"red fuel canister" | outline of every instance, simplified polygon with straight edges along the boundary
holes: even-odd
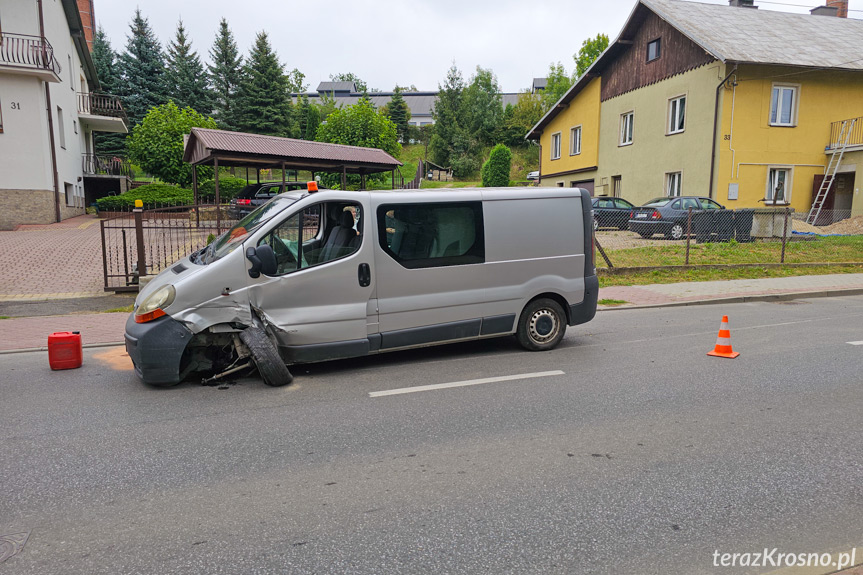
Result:
[[[82,344],[80,332],[74,331],[72,332],[57,332],[53,333],[48,336],[48,347],[49,363],[52,370],[76,369],[82,365]]]

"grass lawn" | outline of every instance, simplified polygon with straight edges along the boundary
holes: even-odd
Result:
[[[863,265],[839,265],[831,266],[790,267],[711,269],[669,270],[665,269],[625,273],[606,274],[600,271],[599,280],[600,287],[641,285],[686,282],[727,280],[736,279],[750,279],[850,273],[863,273]]]
[[[722,243],[696,244],[693,242],[690,247],[690,265],[717,264],[780,263],[781,242]],[[827,237],[801,241],[791,241],[786,244],[785,263],[814,263],[857,262],[863,261],[863,236],[845,236],[843,237]],[[678,245],[668,245],[605,251],[615,267],[638,267],[684,265],[686,248]],[[597,266],[605,266],[605,262],[601,257],[597,257]]]

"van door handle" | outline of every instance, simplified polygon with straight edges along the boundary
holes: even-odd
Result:
[[[359,265],[358,271],[358,275],[359,285],[362,287],[368,287],[371,282],[371,278],[370,267],[367,263],[363,263]]]

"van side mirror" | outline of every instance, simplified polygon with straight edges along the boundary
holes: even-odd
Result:
[[[249,276],[252,278],[256,278],[260,277],[262,264],[261,259],[258,257],[256,248],[253,246],[249,246],[246,251],[246,256],[248,260],[252,263],[252,267],[248,271]]]

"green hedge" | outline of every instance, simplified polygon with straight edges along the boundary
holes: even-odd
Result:
[[[127,211],[133,209],[135,200],[142,199],[145,209],[150,209],[169,206],[193,205],[194,199],[192,191],[168,184],[154,183],[143,186],[120,195],[103,197],[96,201],[100,211]]]
[[[247,184],[245,179],[228,176],[220,176],[219,181],[220,201],[224,203],[236,197],[239,193]],[[199,198],[207,198],[213,202],[215,198],[215,180],[212,179],[201,182],[198,187]]]

